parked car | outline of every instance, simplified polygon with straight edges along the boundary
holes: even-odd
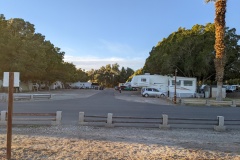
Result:
[[[122,90],[131,91],[137,91],[137,89],[135,88],[130,87],[126,87]]]
[[[137,91],[137,88],[129,86],[121,86],[121,90],[128,91]]]
[[[141,93],[143,97],[166,97],[166,93],[159,90],[155,88],[142,88]]]
[[[239,90],[239,86],[237,85],[231,85],[227,87],[226,90],[227,93],[232,92],[238,92]]]

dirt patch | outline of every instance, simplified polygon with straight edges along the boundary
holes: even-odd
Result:
[[[14,128],[13,132],[12,149],[12,159],[33,159],[54,160],[58,159],[75,160],[109,160],[116,159],[127,160],[131,159],[136,160],[141,160],[182,159],[218,159],[222,160],[229,159],[237,160],[240,159],[240,154],[239,150],[240,146],[240,142],[239,131],[216,132],[211,130],[187,130],[179,129],[169,130],[151,129],[129,128],[103,128],[84,126],[59,126],[55,127],[24,127]],[[0,159],[4,159],[6,155],[6,134],[4,129],[0,128]]]

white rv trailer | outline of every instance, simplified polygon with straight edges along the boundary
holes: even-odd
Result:
[[[87,89],[92,88],[92,83],[90,82],[83,82],[77,81],[79,82],[72,83],[70,86],[73,88],[83,89]]]
[[[168,90],[168,79],[171,77],[167,76],[157,75],[143,74],[145,75],[137,75],[132,78],[131,83],[131,87],[141,88],[144,87],[150,87],[157,88],[164,92],[167,92]]]
[[[173,76],[174,77],[159,75],[154,75],[146,74],[144,75],[138,75],[133,77],[131,82],[131,86],[134,87],[140,87],[138,88],[147,87],[151,87],[159,89],[164,92],[169,92],[169,97],[173,97],[175,93],[175,77]],[[197,82],[196,78],[184,77],[178,77],[177,75],[176,79],[177,83],[176,88],[176,93],[177,97],[194,97],[196,92]]]
[[[196,78],[186,77],[178,77],[177,75],[176,80],[176,96],[179,97],[195,97],[196,94],[197,82]],[[175,77],[171,77],[170,79],[169,77],[169,88],[168,86],[169,92],[169,97],[174,97],[175,91]]]

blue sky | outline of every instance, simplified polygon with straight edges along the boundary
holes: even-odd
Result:
[[[194,24],[200,24],[204,25],[210,22],[214,22],[215,9],[214,8],[214,3],[205,4],[204,0],[38,0],[0,0],[0,14],[4,14],[6,19],[15,18],[21,18],[35,25],[36,32],[45,35],[46,40],[50,40],[55,46],[61,48],[65,53],[65,61],[74,63],[77,68],[81,68],[86,70],[97,69],[108,64],[118,63],[122,67],[128,67],[136,70],[143,67],[146,59],[149,55],[151,48],[164,38],[173,32],[177,31],[179,27],[191,28]],[[228,0],[226,19],[226,25],[232,28],[236,28],[239,35],[240,25],[240,0]]]

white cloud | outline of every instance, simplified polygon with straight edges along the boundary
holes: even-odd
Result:
[[[136,70],[142,68],[145,62],[145,58],[135,58],[127,59],[116,57],[101,58],[92,56],[84,56],[86,57],[81,56],[81,57],[65,55],[64,61],[72,63],[78,68],[85,69],[85,70],[98,69],[103,66],[107,66],[105,65],[110,64],[118,63],[120,66],[121,67],[128,67],[134,70]]]
[[[78,68],[85,69],[85,70],[98,69],[103,66],[106,66],[107,64],[111,64],[118,63],[120,66],[120,70],[122,66],[123,67],[127,68],[128,67],[134,70],[135,70],[139,69],[143,67],[146,59],[146,56],[145,58],[147,52],[141,51],[139,52],[135,50],[130,46],[129,45],[116,42],[110,42],[106,40],[100,39],[98,44],[97,45],[90,47],[83,47],[76,49],[68,48],[66,47],[62,50],[65,50],[65,56],[64,61],[72,63]]]

